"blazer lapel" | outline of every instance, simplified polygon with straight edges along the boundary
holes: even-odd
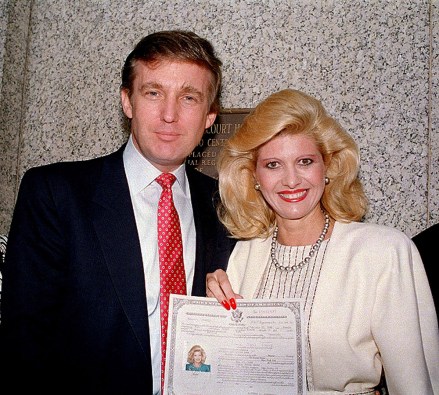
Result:
[[[148,320],[143,267],[140,247],[133,209],[123,164],[123,146],[120,150],[104,159],[101,178],[97,181],[96,192],[94,198],[93,221],[116,293],[128,320],[147,358],[150,354]]]
[[[216,244],[218,235],[216,223],[212,223],[212,218],[215,214],[214,209],[213,196],[214,188],[206,186],[205,179],[198,174],[198,171],[186,165],[186,170],[189,182],[191,192],[191,196],[196,232],[196,245],[195,268],[192,295],[199,296],[206,296],[205,283],[205,279],[209,263],[209,257],[216,249]]]

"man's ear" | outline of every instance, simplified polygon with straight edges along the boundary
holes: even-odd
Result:
[[[216,118],[217,114],[216,112],[209,112],[206,119],[205,129],[207,129],[211,127],[214,122]]]
[[[132,106],[130,100],[129,93],[127,89],[121,89],[120,93],[121,95],[121,100],[123,111],[125,114],[129,119],[132,119]]]

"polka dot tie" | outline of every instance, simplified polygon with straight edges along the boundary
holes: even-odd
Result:
[[[167,330],[168,322],[169,294],[186,294],[186,283],[183,259],[183,249],[180,224],[178,214],[174,205],[172,193],[172,186],[176,179],[174,175],[170,173],[163,173],[155,179],[163,189],[159,200],[157,217],[158,227],[158,240],[160,271],[160,306],[161,328],[161,350],[162,354],[161,373],[161,385],[163,393],[166,352]]]

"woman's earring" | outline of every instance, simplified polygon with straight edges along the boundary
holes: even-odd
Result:
[[[325,185],[328,185],[330,181],[331,180],[327,177],[325,177]]]
[[[259,191],[260,189],[260,184],[258,183],[257,182],[254,186],[255,190]]]

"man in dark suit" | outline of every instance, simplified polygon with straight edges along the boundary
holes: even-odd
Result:
[[[425,267],[436,309],[436,313],[439,314],[439,293],[437,280],[435,284],[433,278],[437,278],[436,270],[433,269],[437,266],[438,258],[435,249],[436,243],[439,243],[439,223],[426,229],[412,238],[418,249]]]
[[[23,176],[10,230],[3,275],[1,338],[2,388],[14,388],[12,393],[41,392],[48,394],[160,394],[160,290],[157,238],[157,209],[161,188],[155,179],[162,173],[173,173],[176,178],[172,191],[182,230],[184,265],[188,294],[206,296],[205,275],[217,267],[225,267],[231,246],[223,228],[217,220],[215,206],[216,180],[186,166],[184,161],[201,139],[205,129],[211,126],[218,112],[221,81],[221,64],[209,42],[190,32],[166,31],[152,34],[142,39],[128,57],[122,71],[121,100],[124,113],[130,119],[131,133],[127,144],[109,156],[81,162],[59,163],[31,169]]]

